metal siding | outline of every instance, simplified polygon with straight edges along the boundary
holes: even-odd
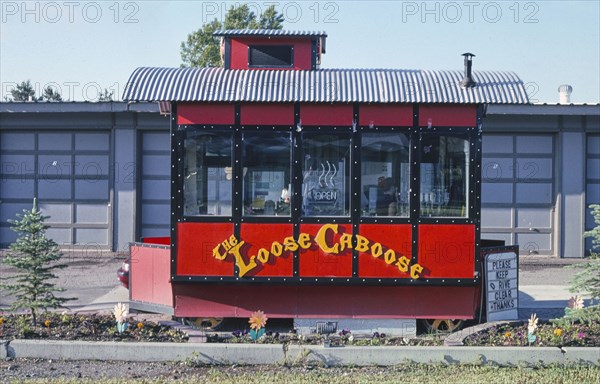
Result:
[[[243,104],[241,107],[241,117],[240,115],[241,125],[283,125],[290,126],[294,124],[294,104]]]
[[[288,237],[293,237],[293,224],[273,223],[274,224],[259,223],[242,223],[240,230],[240,238],[247,243],[246,254],[252,258],[256,256],[257,267],[248,272],[247,276],[259,276],[263,277],[268,276],[293,277],[293,252],[284,250],[279,256],[275,256],[272,251],[274,242],[282,244],[284,239]],[[267,262],[260,262],[259,251],[260,248],[270,251]],[[271,241],[265,240],[265,233],[268,233]]]
[[[446,105],[422,105],[419,109],[419,126],[428,126],[429,122],[431,122],[432,126],[459,126],[474,127],[476,124],[476,107],[473,105],[460,106]]]
[[[361,104],[359,107],[359,125],[364,126],[368,126],[372,121],[375,126],[412,126],[413,118],[412,114],[413,110],[412,105],[400,105],[378,104]]]
[[[182,125],[189,124],[219,124],[232,125],[235,121],[235,113],[233,104],[210,104],[188,103],[183,103],[178,106],[177,123]]]
[[[461,88],[462,71],[429,71],[407,70],[361,69],[284,70],[228,70],[221,68],[148,68],[137,68],[131,75],[122,98],[127,101],[208,101],[285,102],[363,102],[386,103],[454,103],[466,104],[489,103],[505,103],[524,104],[529,102],[523,82],[512,72],[474,72],[473,77],[478,84],[475,88],[465,89]]]
[[[195,285],[173,283],[173,293],[176,298],[175,309],[175,317],[249,317],[255,308],[260,308],[272,318],[308,318],[314,321],[315,317],[323,318],[386,319],[419,318],[448,318],[459,319],[474,318],[479,295],[477,287],[433,286],[429,287],[417,286],[388,287],[366,286],[333,286],[325,288],[318,285],[309,286],[278,285],[275,290],[271,284],[242,285],[236,284],[223,284],[210,289],[197,289]]]
[[[353,119],[353,109],[352,105],[342,104],[301,104],[300,111],[300,118],[303,125],[311,126],[351,126]]]

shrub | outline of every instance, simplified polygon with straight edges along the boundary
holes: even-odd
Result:
[[[584,237],[592,237],[592,249],[600,249],[600,204],[593,204],[589,206],[592,215],[596,224],[596,227],[588,231],[584,232]]]
[[[595,299],[600,299],[600,254],[592,252],[592,254],[587,262],[585,263],[574,266],[574,268],[583,269],[576,274],[571,282],[571,286],[570,288],[572,292],[579,292],[590,295]],[[593,250],[600,248],[600,205],[596,204],[590,206],[591,212],[597,225],[595,228],[584,233],[584,237],[592,237]]]
[[[15,295],[15,300],[10,307],[10,310],[29,309],[33,326],[37,326],[37,314],[39,310],[44,309],[61,307],[64,302],[74,299],[54,296],[56,292],[65,291],[57,287],[50,281],[57,277],[53,274],[54,270],[64,268],[68,265],[58,263],[62,255],[56,242],[46,237],[46,230],[50,227],[45,224],[47,217],[42,215],[34,198],[32,210],[23,210],[23,214],[17,214],[18,220],[9,220],[11,227],[19,236],[15,242],[9,246],[9,250],[5,259],[4,263],[15,268],[17,272],[11,276],[3,277],[2,280],[12,282],[0,286]]]

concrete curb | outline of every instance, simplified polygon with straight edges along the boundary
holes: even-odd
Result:
[[[361,347],[355,346],[326,348],[322,346],[307,345],[251,344],[198,344],[176,343],[56,341],[21,340],[0,343],[0,358],[32,358],[78,360],[151,361],[188,361],[203,364],[226,365],[232,364],[249,365],[304,365],[308,364],[327,366],[391,366],[411,362],[420,363],[467,364],[493,364],[505,366],[548,364],[583,364],[600,366],[600,347],[577,347],[560,349],[555,347],[379,347]]]

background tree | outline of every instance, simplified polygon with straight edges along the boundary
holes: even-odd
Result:
[[[282,14],[278,13],[275,8],[275,6],[270,6],[264,11],[260,17],[259,28],[264,29],[282,29],[283,27],[284,18]]]
[[[11,227],[19,236],[15,242],[10,245],[4,263],[16,269],[16,273],[6,277],[2,277],[2,281],[10,281],[0,286],[14,295],[15,299],[9,310],[29,309],[34,327],[37,323],[37,312],[42,309],[62,307],[63,303],[74,299],[70,298],[55,297],[55,293],[65,291],[57,287],[50,281],[56,278],[52,271],[64,268],[68,265],[58,263],[62,255],[56,242],[46,237],[46,230],[50,227],[45,224],[47,217],[42,215],[34,198],[32,210],[23,210],[23,214],[17,214],[18,220],[9,220]]]
[[[270,6],[261,14],[259,18],[254,14],[246,4],[236,7],[232,6],[226,14],[224,24],[216,19],[203,25],[199,30],[188,34],[186,41],[182,42],[180,47],[180,51],[182,62],[182,67],[218,67],[222,65],[220,54],[220,39],[212,35],[214,31],[221,29],[282,29],[284,19],[283,15],[277,12],[274,5]]]
[[[59,92],[58,91],[54,91],[51,87],[46,87],[43,92],[43,94],[40,100],[53,101],[63,101],[61,96]]]
[[[24,81],[17,85],[15,89],[11,90],[12,99],[15,101],[30,101],[30,97],[32,101],[36,101],[35,91],[29,79],[28,81]]]
[[[232,6],[228,11],[225,17],[225,24],[224,22],[225,29],[258,29],[260,26],[257,20],[256,15],[252,12],[247,4],[244,4],[237,7]]]
[[[101,102],[108,102],[113,101],[113,92],[111,91],[109,92],[105,87],[104,91],[100,92],[98,97],[98,101]]]

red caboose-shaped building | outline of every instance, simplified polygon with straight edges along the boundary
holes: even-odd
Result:
[[[132,244],[130,291],[132,302],[141,308],[170,311],[177,317],[245,317],[258,308],[272,317],[298,318],[461,319],[473,318],[480,303],[482,245],[480,235],[481,126],[487,103],[528,103],[523,83],[516,75],[506,72],[471,72],[471,54],[465,54],[465,71],[440,71],[373,69],[319,69],[325,46],[326,33],[275,30],[225,30],[214,33],[221,38],[224,68],[138,68],[131,76],[123,99],[131,101],[157,101],[170,110],[172,163],[171,234],[165,245]]]

